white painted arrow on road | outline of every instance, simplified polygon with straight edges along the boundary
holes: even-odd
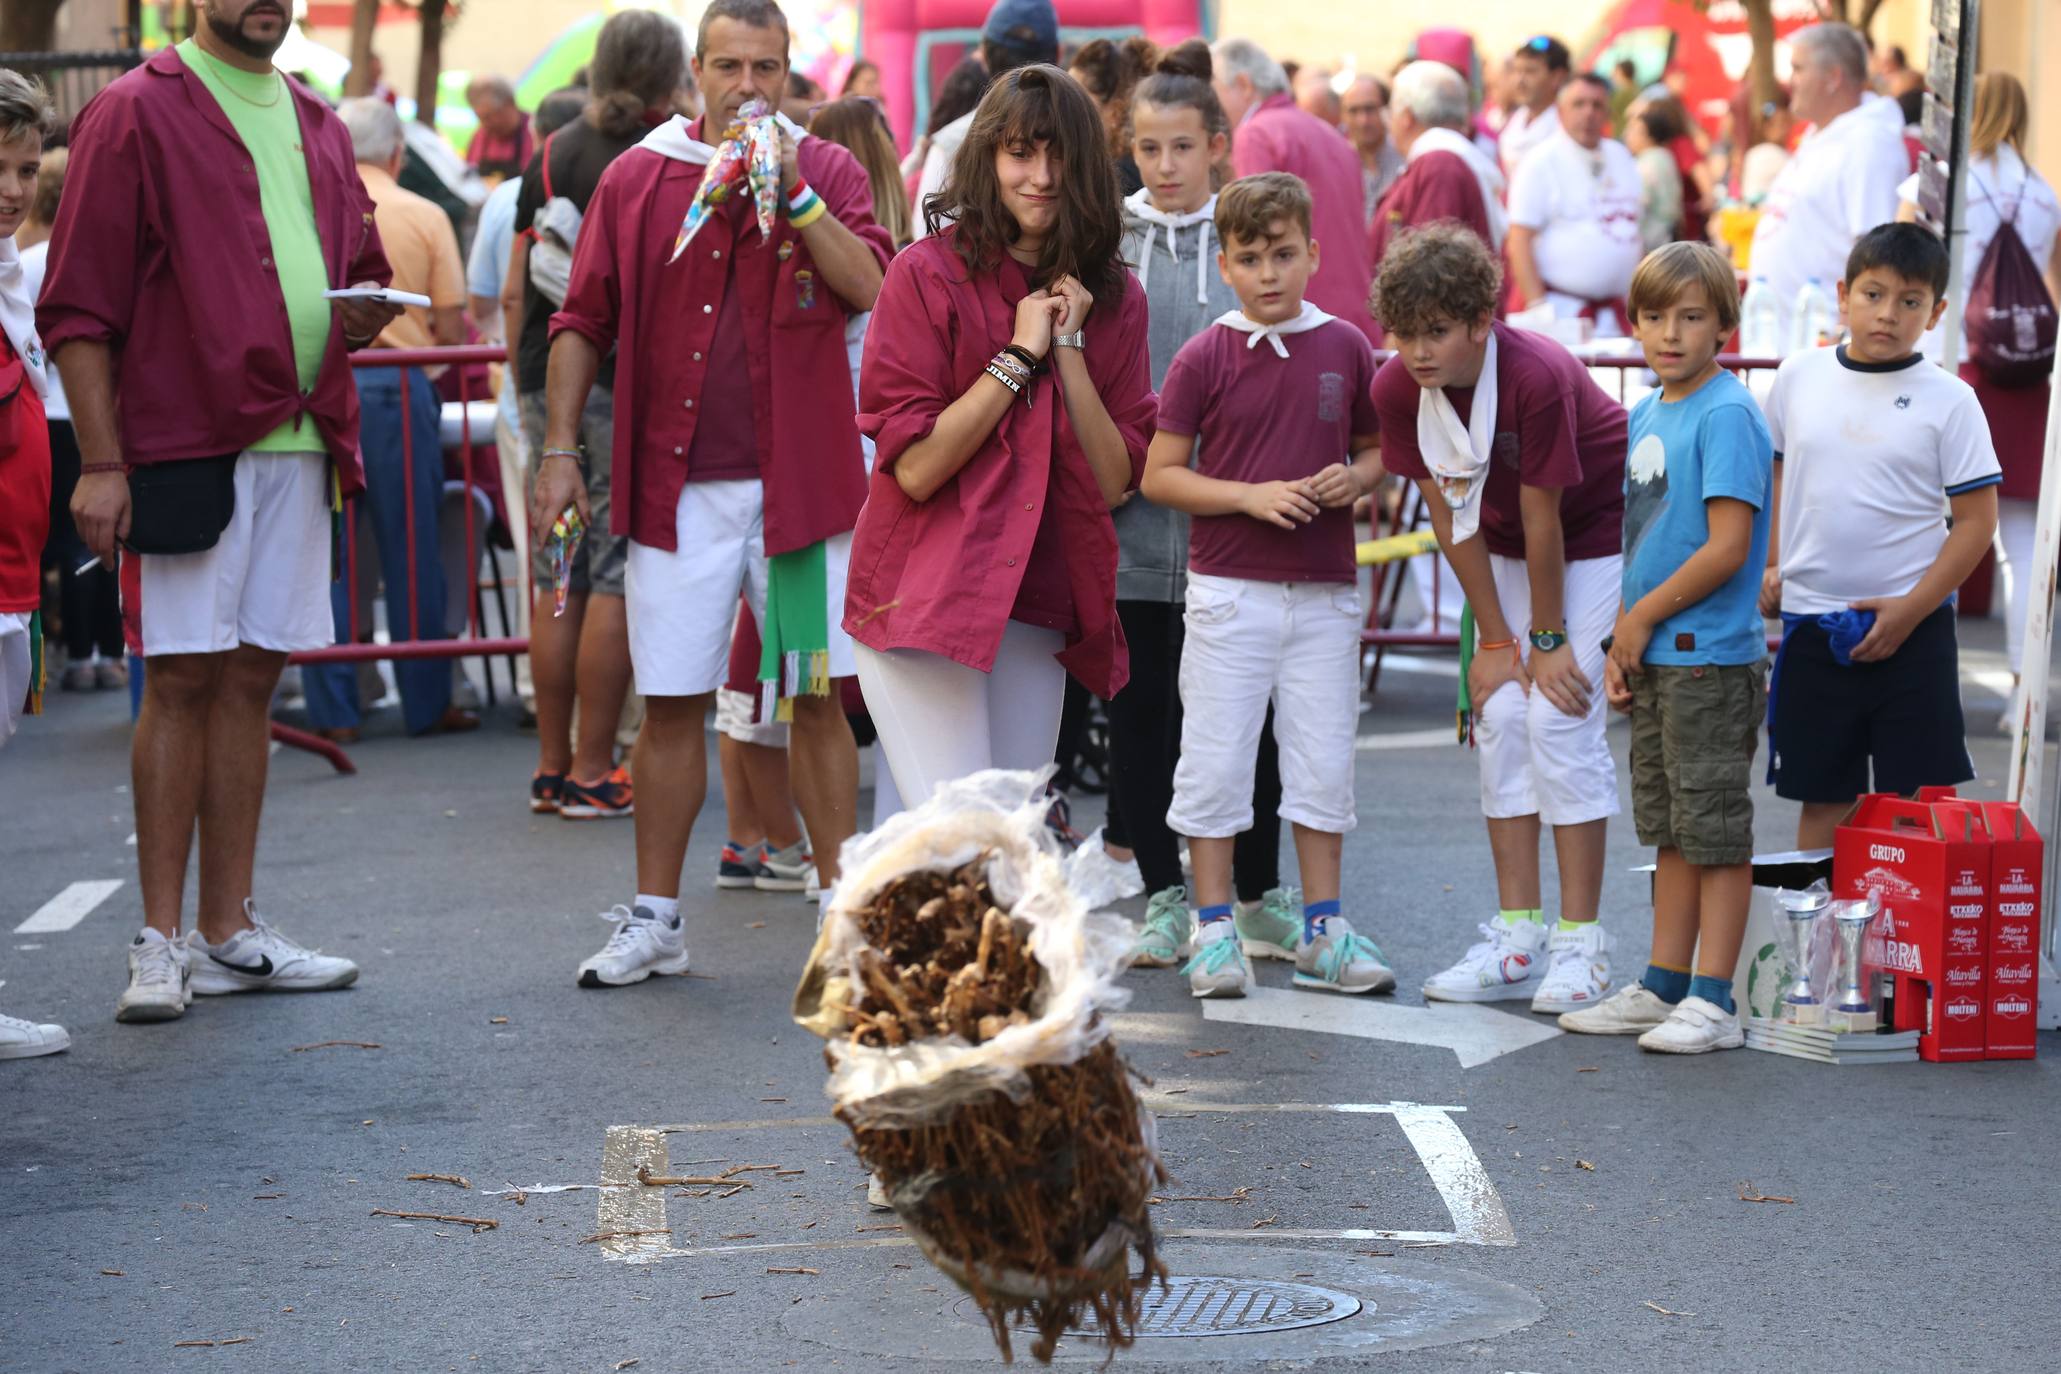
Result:
[[[1255,987],[1242,999],[1203,999],[1203,1014],[1208,1021],[1302,1030],[1452,1049],[1462,1068],[1472,1068],[1506,1054],[1563,1034],[1549,1021],[1519,1017],[1473,1005],[1436,1004],[1418,1007],[1361,997]]]

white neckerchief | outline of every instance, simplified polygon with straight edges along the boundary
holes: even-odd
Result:
[[[1240,310],[1232,310],[1219,317],[1214,323],[1249,335],[1247,349],[1255,348],[1264,338],[1279,358],[1286,359],[1291,356],[1281,336],[1308,332],[1332,321],[1332,317],[1305,299],[1298,317],[1276,324],[1265,324],[1252,320]]]
[[[676,115],[655,128],[639,143],[639,147],[672,159],[694,165],[705,166],[711,161],[716,151],[714,147],[692,137],[688,132],[691,121],[682,115]],[[782,114],[775,113],[774,118],[799,142],[811,136],[806,131]]]
[[[1411,163],[1428,154],[1439,151],[1449,152],[1460,158],[1473,173],[1481,190],[1492,241],[1490,246],[1499,250],[1507,234],[1508,218],[1503,201],[1507,181],[1500,169],[1463,133],[1441,127],[1434,127],[1421,131],[1412,143],[1405,160]]]
[[[1443,388],[1426,388],[1421,391],[1417,422],[1417,439],[1420,455],[1452,513],[1452,538],[1455,543],[1467,541],[1477,532],[1496,422],[1498,340],[1492,330],[1487,341],[1481,372],[1473,391],[1469,416],[1464,426]]]
[[[1208,246],[1213,233],[1213,219],[1218,197],[1213,193],[1203,206],[1192,212],[1171,215],[1151,205],[1148,188],[1142,188],[1125,200],[1126,209],[1148,225],[1138,273],[1141,288],[1148,286],[1152,249],[1161,228],[1165,230],[1170,254],[1176,266],[1180,263],[1176,231],[1197,224],[1202,225],[1197,245],[1196,280],[1198,304],[1208,304],[1208,270],[1211,255]]]
[[[47,395],[46,357],[35,325],[34,304],[28,293],[25,271],[13,235],[0,239],[0,323],[15,351],[23,361],[29,380],[39,397]]]

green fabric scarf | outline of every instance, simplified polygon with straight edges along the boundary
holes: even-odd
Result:
[[[801,695],[827,696],[831,690],[828,659],[827,541],[819,541],[798,550],[769,556],[767,598],[761,629],[762,649],[759,675],[767,718],[789,722],[793,716],[792,699]]]

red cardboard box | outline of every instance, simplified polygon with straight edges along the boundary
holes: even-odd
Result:
[[[2021,809],[2012,803],[1987,802],[1981,806],[1991,841],[1991,911],[1986,1019],[1986,1057],[1992,1059],[2034,1058],[2036,1050],[2036,1024],[2038,948],[2044,867],[2043,841]]]
[[[1870,939],[1863,955],[1869,969],[1894,975],[1897,1028],[1920,1028],[1919,1055],[1930,1062],[1982,1060],[1986,1051],[1991,848],[1979,807],[1950,798],[1911,801],[1887,794],[1864,796],[1835,837],[1833,896],[1860,900],[1875,892],[1889,918],[1889,931]]]

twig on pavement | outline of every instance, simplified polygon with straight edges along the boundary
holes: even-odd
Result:
[[[407,1181],[434,1181],[447,1183],[469,1190],[472,1186],[469,1180],[463,1176],[438,1173],[414,1173],[406,1176]]]
[[[382,1209],[372,1209],[370,1215],[404,1219],[427,1220],[467,1225],[476,1233],[497,1228],[501,1224],[496,1220],[459,1215]]]

